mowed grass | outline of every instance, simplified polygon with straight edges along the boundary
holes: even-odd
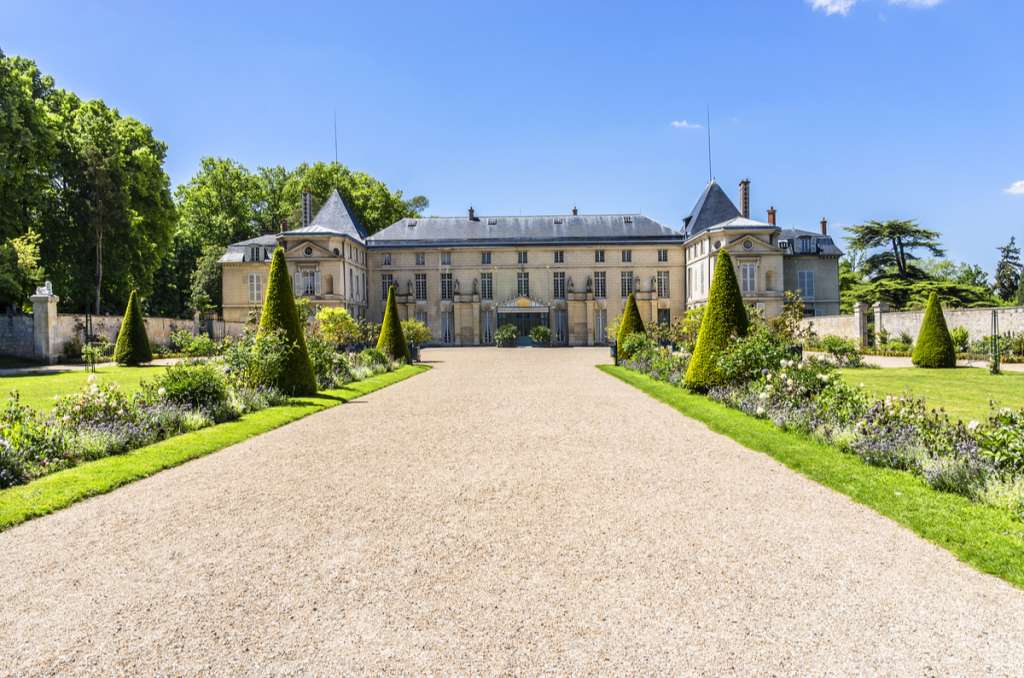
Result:
[[[704,397],[619,367],[603,365],[598,368],[667,404],[685,415],[704,423],[712,430],[727,436],[749,449],[765,453],[790,468],[865,505],[907,527],[924,538],[944,548],[981,571],[998,576],[1020,588],[1024,588],[1024,524],[1006,511],[973,502],[961,496],[934,490],[921,479],[905,472],[868,465],[857,457],[803,435],[778,429],[768,421],[755,418]]]
[[[67,395],[81,390],[88,382],[89,373],[82,370],[43,374],[30,374],[0,377],[0,402],[4,402],[13,390],[18,392],[21,402],[41,411],[48,411],[53,405],[55,396]],[[98,383],[116,383],[125,393],[134,393],[142,381],[154,379],[167,368],[162,366],[126,367],[110,366],[98,368],[96,372]]]
[[[310,397],[293,399],[290,404],[270,408],[246,415],[238,420],[217,425],[168,439],[123,455],[109,456],[43,477],[26,484],[0,490],[0,531],[28,520],[66,507],[83,499],[108,492],[118,487],[188,461],[211,453],[304,417],[347,402],[426,371],[429,367],[421,365],[406,365],[392,372],[379,375]]]
[[[929,407],[936,409],[942,408],[955,419],[984,421],[989,417],[991,399],[999,407],[1024,408],[1024,373],[1007,373],[992,376],[987,370],[980,368],[931,369],[911,368],[884,368],[880,369],[848,369],[840,370],[843,379],[854,385],[862,384],[873,395],[880,398],[910,394],[924,399]]]

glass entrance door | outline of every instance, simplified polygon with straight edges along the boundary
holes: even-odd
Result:
[[[549,326],[549,312],[517,312],[515,313],[501,313],[499,317],[499,325],[509,324],[510,323],[516,326],[519,338],[528,337],[531,330],[538,325]]]

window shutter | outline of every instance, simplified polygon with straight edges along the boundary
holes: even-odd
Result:
[[[301,274],[297,271],[293,275],[293,292],[296,297],[301,295]]]
[[[315,289],[315,293],[317,296],[321,296],[321,274],[319,270],[314,273]]]

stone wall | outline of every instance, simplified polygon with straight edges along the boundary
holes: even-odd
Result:
[[[5,355],[31,359],[35,358],[33,315],[0,315],[0,355]]]
[[[1016,334],[1024,333],[1024,307],[1008,307],[995,309],[990,308],[968,309],[943,309],[948,328],[962,327],[967,328],[971,342],[991,335],[993,309],[998,317],[998,327],[1000,334],[1012,333]],[[887,312],[883,310],[880,314],[876,308],[875,332],[886,330],[891,338],[897,338],[903,333],[909,334],[915,342],[923,319],[924,311]]]
[[[192,320],[157,317],[146,317],[145,321],[146,329],[151,345],[169,345],[171,333],[183,329],[194,332],[196,323]],[[84,340],[85,316],[76,314],[59,314],[57,320],[56,342],[58,351],[64,352],[65,347],[76,342],[80,345]],[[92,334],[97,337],[105,337],[112,342],[115,342],[122,320],[122,316],[92,316]]]

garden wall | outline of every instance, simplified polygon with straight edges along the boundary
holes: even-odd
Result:
[[[1024,334],[1024,307],[1000,307],[996,308],[946,308],[944,314],[949,328],[963,327],[968,330],[970,340],[975,341],[991,335],[992,313],[997,312],[999,334]],[[867,305],[857,304],[854,314],[810,317],[800,322],[803,327],[812,331],[819,337],[834,335],[862,343],[867,337]],[[886,331],[891,338],[897,338],[904,333],[910,335],[915,343],[923,318],[924,310],[895,312],[887,310],[886,305],[877,303],[872,307],[874,316],[874,332]]]
[[[35,358],[33,315],[7,315],[0,317],[0,354],[30,359]]]

